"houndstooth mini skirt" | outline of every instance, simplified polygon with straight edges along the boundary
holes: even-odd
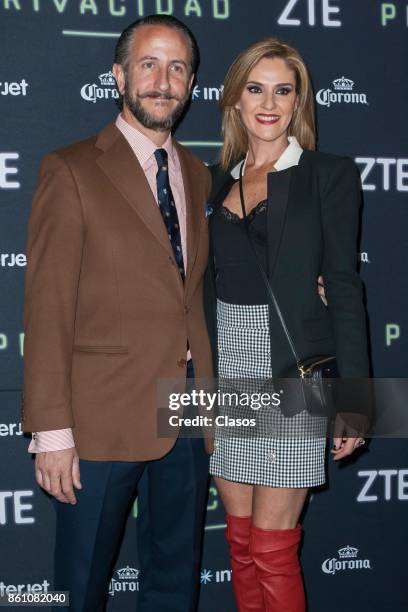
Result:
[[[271,405],[259,406],[260,393],[269,393],[272,398],[274,390],[271,386],[270,345],[268,315],[268,305],[234,305],[217,300],[217,316],[219,367],[219,410],[215,432],[214,451],[210,459],[210,473],[230,481],[275,487],[300,488],[322,485],[325,481],[326,417],[312,416],[305,410],[291,417],[285,417],[272,399]]]

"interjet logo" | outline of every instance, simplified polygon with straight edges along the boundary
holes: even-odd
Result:
[[[212,582],[220,583],[225,582],[231,582],[232,573],[230,569],[220,570],[213,571],[209,569],[202,569],[201,574],[200,581],[202,585],[206,585]]]
[[[25,267],[27,264],[26,254],[22,253],[0,253],[0,267]]]
[[[203,569],[201,572],[201,576],[200,580],[201,584],[207,584],[211,582],[214,576],[211,570]]]
[[[221,98],[224,86],[223,85],[214,87],[209,85],[201,88],[198,84],[194,86],[191,96],[193,102],[194,101],[200,100],[207,101],[214,101],[218,102]]]

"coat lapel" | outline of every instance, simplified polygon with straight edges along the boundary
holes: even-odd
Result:
[[[268,240],[268,263],[269,267],[268,274],[270,279],[272,279],[276,265],[285,225],[289,200],[290,184],[296,169],[294,166],[278,172],[272,172],[267,175],[267,191],[268,199],[267,218]]]
[[[157,239],[169,255],[173,255],[171,246],[161,214],[144,173],[138,161],[126,140],[114,124],[109,124],[100,134],[95,145],[104,151],[97,160],[98,165],[116,188],[127,201],[149,230]]]

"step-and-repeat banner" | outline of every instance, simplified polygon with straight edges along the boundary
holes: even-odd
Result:
[[[364,205],[361,239],[361,274],[365,284],[374,372],[377,377],[406,377],[408,330],[407,301],[408,290],[407,261],[408,134],[405,126],[408,97],[406,73],[408,12],[407,2],[383,2],[373,0],[0,0],[0,276],[1,280],[0,349],[0,593],[23,591],[39,592],[53,589],[52,560],[54,516],[50,499],[35,485],[32,457],[26,452],[28,441],[21,433],[19,411],[23,350],[22,315],[25,265],[25,230],[40,160],[44,153],[96,133],[116,116],[116,90],[110,69],[117,35],[128,23],[150,13],[172,14],[185,21],[197,36],[203,58],[188,115],[178,130],[177,138],[208,163],[215,161],[220,143],[220,119],[218,107],[225,71],[237,53],[249,44],[265,36],[278,36],[296,46],[305,58],[312,72],[316,101],[320,150],[352,156],[361,171]],[[339,465],[328,461],[329,486],[313,493],[305,513],[302,558],[310,612],[407,611],[408,603],[406,572],[408,485],[407,441],[403,439],[372,440],[357,457]],[[223,536],[224,514],[216,488],[210,487],[201,582],[200,612],[235,609],[231,594],[231,573]],[[135,538],[137,526],[137,504],[136,500],[110,585],[109,611],[137,610],[137,595],[143,576],[139,570]]]

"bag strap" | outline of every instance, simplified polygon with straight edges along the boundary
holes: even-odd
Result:
[[[300,359],[297,352],[278,304],[267,275],[258,257],[249,230],[249,223],[245,207],[242,176],[244,164],[241,164],[239,175],[239,185],[240,199],[244,224],[248,241],[255,260],[260,273],[266,288],[268,296],[276,311],[281,324],[297,364],[300,365]]]

